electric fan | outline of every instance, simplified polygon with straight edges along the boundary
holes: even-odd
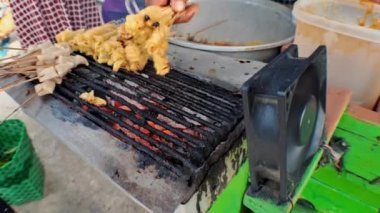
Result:
[[[245,124],[248,143],[248,155],[251,175],[250,196],[272,199],[275,203],[280,204],[290,200],[310,160],[321,144],[324,127],[326,91],[326,48],[321,46],[308,58],[298,58],[298,47],[294,45],[280,55],[245,83],[241,89],[243,95]]]

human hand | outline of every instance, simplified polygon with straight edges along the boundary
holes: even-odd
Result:
[[[289,42],[291,43],[284,44],[281,48],[281,52],[283,52],[287,50],[292,44],[293,46],[293,41]]]
[[[190,21],[195,14],[199,9],[199,5],[197,4],[192,4],[188,5],[187,2],[189,0],[145,0],[145,5],[149,6],[150,5],[166,6],[170,5],[174,11],[182,14],[176,19],[175,23],[184,23]]]

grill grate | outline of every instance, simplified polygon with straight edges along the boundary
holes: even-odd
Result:
[[[203,165],[221,142],[227,139],[230,133],[242,119],[243,114],[240,96],[232,93],[222,88],[207,83],[173,70],[165,77],[156,76],[152,64],[148,64],[144,72],[134,74],[122,72],[113,73],[109,67],[98,64],[90,60],[90,66],[77,68],[67,76],[62,85],[58,86],[54,94],[58,98],[71,106],[93,122],[123,142],[130,144],[179,177],[190,179]],[[80,99],[79,95],[83,92],[93,90],[97,96],[107,99],[107,107],[96,107]]]

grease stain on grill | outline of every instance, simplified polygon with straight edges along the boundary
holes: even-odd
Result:
[[[146,169],[147,167],[154,166],[157,171],[157,173],[156,178],[159,179],[164,178],[168,178],[171,180],[175,181],[176,179],[176,177],[167,169],[166,168],[156,164],[154,160],[145,154],[137,150],[137,168],[142,169]],[[138,170],[139,173],[142,173],[140,172],[142,171]]]
[[[118,148],[122,149],[123,150],[127,150],[129,147],[129,145],[125,143],[121,142],[117,142],[116,144]]]
[[[119,170],[115,170],[113,178],[120,178]]]
[[[237,172],[238,168],[240,168],[241,164],[246,160],[246,149],[242,147],[243,141],[239,139],[233,146],[230,153],[221,157],[220,161],[215,164],[209,171],[205,180],[199,188],[197,196],[196,209],[198,213],[205,212],[206,210],[201,208],[201,204],[203,199],[210,193],[211,201],[216,201],[217,197],[228,184],[228,175],[229,167],[225,162],[232,162],[232,171]]]
[[[214,68],[210,69],[209,68],[208,73],[211,75],[215,75],[217,71],[215,70],[217,69],[212,69]]]
[[[33,89],[29,89],[27,90],[25,95],[28,96],[31,94],[31,90]]]
[[[137,150],[136,152],[137,154],[137,168],[144,169],[149,166],[154,165],[154,160],[143,153]]]
[[[85,126],[94,130],[96,130],[100,128],[95,124],[79,114],[72,110],[68,108],[65,108],[61,107],[60,103],[56,102],[53,102],[50,106],[53,116],[60,120],[65,122],[69,122],[73,124],[75,124],[79,123]]]
[[[176,181],[177,180],[177,176],[176,178],[173,174],[172,176],[172,173],[163,167],[159,167],[158,165],[155,165],[158,170],[157,178],[167,178],[172,181]]]

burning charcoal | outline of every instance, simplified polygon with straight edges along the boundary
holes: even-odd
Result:
[[[166,123],[174,128],[181,129],[185,129],[187,128],[183,125],[179,124],[167,117],[160,114],[157,117],[157,119]]]
[[[110,92],[120,97],[121,98],[122,98],[129,103],[133,105],[139,109],[142,110],[147,110],[147,107],[146,107],[134,100],[129,98],[128,97],[116,92],[112,91]]]

